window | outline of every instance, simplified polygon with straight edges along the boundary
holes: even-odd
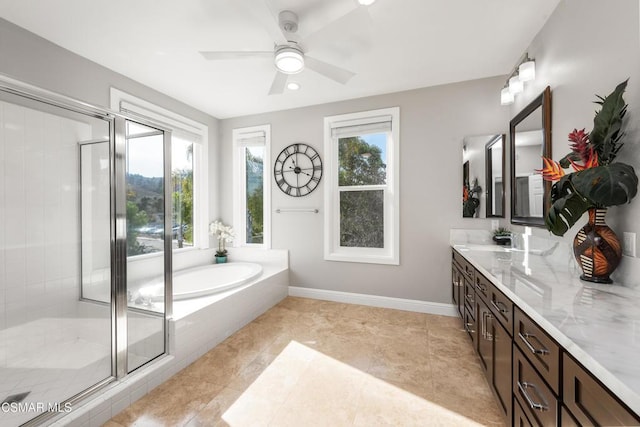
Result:
[[[399,175],[398,170],[399,148],[399,107],[335,116],[325,118],[325,153],[327,176],[325,187],[325,260],[389,264],[399,265]]]
[[[269,166],[270,158],[270,125],[262,125],[253,127],[234,129],[233,134],[234,158],[234,188],[239,190],[234,193],[234,226],[237,236],[235,243],[243,246],[258,245],[266,248],[270,248],[270,183],[271,171]]]
[[[178,134],[172,136],[172,143],[171,147],[172,151],[171,163],[172,169],[172,226],[173,248],[193,247],[194,243],[193,224],[193,208],[194,204],[193,181],[193,156],[195,143],[197,142],[187,136]]]
[[[171,130],[171,160],[172,172],[171,176],[172,214],[172,245],[174,250],[193,247],[204,248],[209,247],[208,224],[208,193],[204,190],[208,179],[207,152],[208,129],[206,125],[199,123],[121,91],[111,88],[111,108],[117,111],[125,112],[132,116],[150,120]],[[152,177],[140,182],[133,182],[129,190],[131,210],[141,217],[146,214],[149,221],[137,229],[136,239],[144,242],[144,249],[138,253],[154,252],[153,248],[163,231],[163,220],[156,212],[164,197],[160,197],[158,188],[153,187]],[[151,151],[138,143],[140,153],[137,158],[141,168],[152,160]],[[130,147],[129,156],[133,154]]]

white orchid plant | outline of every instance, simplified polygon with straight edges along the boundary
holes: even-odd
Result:
[[[216,237],[218,241],[218,249],[216,252],[216,256],[227,256],[227,251],[225,247],[225,243],[229,243],[233,241],[235,236],[233,228],[230,226],[224,225],[221,221],[217,220],[210,223],[209,230],[210,235]]]

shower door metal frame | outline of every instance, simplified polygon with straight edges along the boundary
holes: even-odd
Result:
[[[171,130],[161,124],[146,119],[96,106],[19,81],[0,73],[0,91],[73,112],[106,121],[109,125],[110,179],[111,186],[110,201],[111,228],[110,233],[111,280],[111,375],[103,380],[75,395],[59,403],[75,405],[91,395],[100,391],[115,381],[127,375],[127,339],[126,246],[126,193],[124,168],[126,151],[125,121],[129,120],[149,126],[164,132],[165,212],[164,235],[165,299],[164,328],[164,353],[152,360],[165,357],[169,354],[169,321],[173,315],[172,282],[172,266],[171,215],[166,215],[172,211],[171,194]],[[42,425],[43,422],[60,415],[53,412],[46,412],[22,424],[27,427]]]
[[[153,358],[150,362],[158,358],[169,354],[169,321],[172,317],[173,310],[172,273],[172,214],[171,169],[171,131],[149,120],[118,113],[114,120],[115,131],[114,133],[112,179],[116,189],[126,189],[126,159],[127,147],[126,120],[147,126],[163,132],[164,186],[164,275],[165,287],[164,310],[164,352]],[[114,369],[117,378],[121,378],[129,374],[128,366],[127,293],[127,270],[126,191],[112,191],[113,218],[115,218],[115,229],[112,257],[116,268],[112,268],[112,295],[115,324],[114,351],[113,357],[116,362]]]

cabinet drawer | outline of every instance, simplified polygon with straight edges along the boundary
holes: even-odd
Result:
[[[488,302],[489,307],[494,314],[496,318],[504,327],[510,336],[513,336],[513,321],[514,313],[513,315],[514,307],[513,302],[498,290],[493,284],[489,283],[489,298]]]
[[[560,347],[534,322],[518,308],[516,308],[514,334],[514,340],[523,353],[537,370],[555,393],[559,396],[560,384],[560,360],[561,356]]]
[[[566,408],[567,407],[562,406],[561,409],[561,426],[564,427],[581,427],[569,412]]]
[[[472,283],[474,283],[474,278],[475,270],[467,260],[455,250],[452,250],[453,261],[459,265],[461,273]]]
[[[473,343],[474,350],[477,349],[476,342],[477,338],[476,329],[476,322],[473,316],[465,306],[464,310],[463,319],[463,326],[465,330],[469,335]]]
[[[572,359],[566,352],[563,357],[563,396],[564,404],[578,422],[579,425],[588,426],[592,425],[613,426],[635,426],[640,425],[640,418],[621,403],[604,387]]]
[[[556,398],[552,391],[516,346],[514,348],[513,375],[513,393],[525,414],[527,419],[535,426],[556,426],[558,421],[558,406]]]
[[[484,276],[477,272],[475,274],[475,286],[476,294],[480,297],[485,301],[488,302],[492,286],[491,282],[487,280]]]
[[[462,318],[462,311],[461,309],[462,305],[461,301],[462,289],[464,281],[461,274],[458,269],[459,268],[452,263],[452,300]]]
[[[464,297],[464,303],[465,305],[471,313],[475,313],[476,297],[474,287],[471,282],[465,280],[463,289]]]
[[[518,399],[514,399],[513,425],[513,426],[518,427],[533,427],[533,426],[526,416],[524,411],[517,400]]]

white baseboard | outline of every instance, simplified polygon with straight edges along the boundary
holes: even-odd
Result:
[[[456,316],[458,315],[454,305],[448,304],[424,301],[372,295],[352,293],[337,291],[289,286],[289,296],[300,297],[331,301],[351,304],[355,304],[417,312],[449,316]]]

